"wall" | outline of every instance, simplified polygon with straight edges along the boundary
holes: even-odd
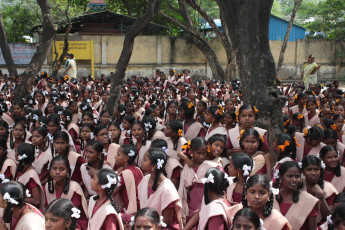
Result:
[[[185,68],[191,69],[191,75],[207,76],[211,78],[212,74],[204,56],[194,45],[187,43],[183,38],[172,38],[165,36],[138,36],[135,41],[132,58],[127,69],[126,75],[152,76],[157,68],[165,72],[172,68],[181,71]],[[301,65],[306,61],[309,54],[315,55],[315,62],[321,64],[321,68],[318,72],[319,79],[323,81],[328,81],[331,79],[345,79],[345,67],[344,50],[340,44],[335,41],[321,40],[298,40],[288,42],[281,74],[281,80],[295,80],[299,79]],[[75,35],[71,35],[69,40],[94,40],[95,75],[98,76],[102,73],[108,74],[115,71],[115,66],[122,50],[124,36]],[[212,38],[209,42],[214,49],[221,63],[225,69],[226,59],[225,52],[219,40]],[[90,61],[77,61],[78,71],[78,77],[90,75]],[[282,42],[280,41],[270,41],[271,50],[275,60],[277,63]],[[51,73],[51,66],[53,58],[50,52],[45,64],[42,69]],[[5,66],[0,66],[2,70]],[[59,73],[63,72],[63,67]]]

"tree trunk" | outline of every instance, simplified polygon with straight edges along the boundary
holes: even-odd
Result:
[[[46,58],[48,53],[51,48],[52,44],[56,31],[57,27],[54,23],[54,19],[52,13],[52,9],[49,0],[37,0],[39,6],[42,12],[43,19],[43,23],[42,25],[43,29],[40,42],[35,53],[32,58],[28,66],[22,74],[21,73],[22,78],[21,82],[16,88],[15,96],[15,100],[22,100],[27,94],[31,92],[32,87],[32,83],[34,82],[35,77],[39,72]]]
[[[239,73],[242,85],[244,103],[257,106],[259,110],[257,121],[258,126],[269,130],[271,135],[275,132],[279,132],[283,130],[282,123],[282,108],[276,84],[275,85],[276,73],[275,64],[270,50],[268,34],[270,15],[273,0],[216,0],[221,12],[223,19],[223,23],[228,27],[228,35],[231,40],[233,50],[237,50],[236,54],[236,58],[239,68]]]
[[[117,105],[120,95],[121,87],[121,83],[124,82],[125,72],[131,57],[133,51],[134,41],[135,37],[146,27],[157,12],[160,10],[161,0],[148,0],[148,7],[145,13],[136,19],[132,26],[128,29],[124,40],[122,52],[116,65],[116,70],[115,74],[111,72],[111,84],[112,86],[110,90],[110,95],[107,101],[106,106],[106,110],[110,111],[111,114],[113,114],[114,106]]]
[[[69,45],[68,40],[69,34],[72,28],[72,24],[68,24],[64,38],[64,47],[62,52],[58,60],[57,61],[58,54],[55,46],[55,54],[56,56],[53,64],[54,68],[52,74],[53,77],[56,77],[60,68],[60,67],[63,62],[65,57],[68,50]]]
[[[286,33],[284,39],[281,49],[278,61],[277,68],[277,73],[278,77],[280,75],[281,67],[283,63],[284,59],[284,56],[286,49],[288,41],[292,27],[296,13],[302,0],[295,0],[294,7],[293,11],[292,11],[290,19]]]
[[[14,63],[11,52],[10,51],[7,40],[5,27],[3,23],[1,7],[0,8],[0,46],[2,53],[3,56],[9,73],[11,76],[11,74],[18,75],[17,70]]]

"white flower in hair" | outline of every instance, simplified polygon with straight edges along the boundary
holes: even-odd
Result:
[[[219,104],[223,107],[225,107],[225,103],[223,101]]]
[[[6,179],[4,174],[0,174],[0,178],[2,181],[2,183],[6,183],[11,181],[8,179]]]
[[[262,219],[260,217],[260,230],[265,230],[265,228],[263,226],[264,223]]]
[[[28,103],[32,105],[33,104],[33,100],[31,98],[28,102],[30,102]]]
[[[114,183],[116,186],[117,182],[117,178],[116,177],[112,177],[109,175],[107,175],[108,183],[103,185],[101,185],[101,188],[105,189],[106,188],[111,188],[111,187]]]
[[[94,133],[91,132],[90,134],[90,138],[91,140],[94,139]]]
[[[201,181],[203,184],[208,183],[214,183],[214,177],[212,173],[211,172],[207,178],[202,178]]]
[[[131,150],[130,150],[128,154],[128,156],[132,157],[135,156],[135,151]]]
[[[147,131],[149,131],[152,127],[151,123],[149,121],[148,123],[144,123],[146,130]]]
[[[249,176],[250,174],[251,168],[252,170],[251,166],[249,166],[245,164],[244,164],[242,168],[243,172],[244,177],[245,176]]]
[[[91,100],[89,99],[87,99],[87,103],[91,103]]]
[[[49,132],[47,136],[50,141],[53,142],[53,137]]]
[[[124,131],[123,125],[121,123],[120,126],[121,131]]]
[[[109,137],[111,140],[112,136],[112,133],[110,132],[108,132]]]
[[[11,203],[16,205],[19,203],[17,201],[12,198],[11,198],[10,194],[6,192],[3,196],[3,200],[6,200]]]
[[[275,170],[274,174],[274,178],[277,179],[279,178],[279,169],[278,169],[276,170]]]
[[[62,114],[62,111],[58,111],[57,114],[60,115]]]
[[[120,114],[121,116],[125,115],[125,111],[122,111]]]
[[[230,186],[233,182],[233,179],[231,177],[230,178],[226,172],[224,175],[224,179],[228,180]]]
[[[40,122],[41,126],[45,126],[45,123],[44,122]]]
[[[162,150],[164,150],[166,154],[167,156],[168,154],[168,148],[164,146],[163,145]]]
[[[46,96],[49,94],[48,91],[43,91],[43,95]]]
[[[321,160],[321,166],[324,170],[326,166],[324,162]]]
[[[270,184],[271,188],[271,193],[272,191],[273,195],[278,195],[279,193],[279,188],[277,189],[273,187],[273,183],[271,180]]]
[[[71,217],[74,218],[79,219],[80,217],[80,213],[82,212],[78,209],[74,207],[70,210],[72,210],[72,214]]]
[[[331,218],[332,218],[332,215],[328,215],[326,219],[326,222],[329,224],[334,225],[334,223]]]
[[[208,124],[205,122],[203,122],[203,125],[208,128],[209,128],[209,124]]]
[[[157,169],[159,169],[163,168],[164,160],[162,159],[157,159]]]
[[[132,226],[136,223],[134,223],[135,219],[135,216],[132,216],[130,220],[131,220],[130,223],[131,227]]]
[[[39,153],[39,148],[35,148],[35,157],[38,157]]]
[[[164,229],[167,225],[163,222],[163,216],[160,216],[160,224]]]
[[[106,153],[105,149],[103,149],[102,154],[105,156],[107,156],[107,151]]]
[[[34,114],[33,116],[33,120],[39,121],[38,120],[39,118],[37,114]]]
[[[27,155],[25,154],[21,155],[18,155],[18,159],[21,160],[25,159],[26,157],[27,159]]]
[[[82,107],[82,110],[85,111],[88,109],[87,105],[86,105]]]
[[[30,199],[31,195],[30,192],[27,188],[26,191],[26,197],[29,197]]]
[[[302,162],[298,162],[299,169],[300,168],[302,168]]]
[[[127,129],[127,134],[130,134],[131,132],[130,128],[128,131]]]
[[[71,120],[70,116],[66,116],[66,120],[69,121]]]

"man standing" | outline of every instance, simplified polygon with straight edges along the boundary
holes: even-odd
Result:
[[[76,78],[77,74],[76,62],[74,58],[74,55],[72,53],[70,54],[67,53],[66,55],[67,59],[65,66],[65,70],[64,75],[68,74],[67,75],[71,78],[69,79]]]
[[[303,80],[305,87],[308,88],[311,82],[312,83],[317,84],[317,77],[316,70],[320,68],[320,64],[318,64],[314,63],[315,58],[313,55],[309,55],[308,60],[303,66],[303,71],[302,71],[300,80],[302,81]]]

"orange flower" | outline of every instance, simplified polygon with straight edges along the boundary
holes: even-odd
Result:
[[[259,138],[262,142],[263,143],[264,143],[264,139],[261,135]]]
[[[335,99],[335,100],[337,104],[340,100],[341,99]]]
[[[68,81],[69,80],[69,76],[68,75],[64,75],[64,81]]]
[[[243,134],[245,131],[246,130],[241,130],[240,132],[240,136],[236,139],[241,139]]]
[[[298,121],[299,120],[304,119],[304,115],[302,114],[301,114],[297,116]]]
[[[296,100],[297,100],[297,94],[296,94],[293,99]]]
[[[324,126],[323,128],[320,124],[316,124],[316,126],[322,129],[323,130],[324,130]]]
[[[331,124],[331,129],[336,130],[337,127],[334,123],[332,126]]]
[[[303,136],[306,137],[308,135],[309,131],[306,127],[304,130],[304,132]]]
[[[208,153],[211,152],[210,148],[211,147],[207,146],[207,151]]]
[[[288,119],[284,122],[284,126],[288,126],[290,122],[290,120]]]
[[[295,137],[294,136],[295,143],[297,147],[301,147],[301,145],[297,142],[297,138]]]
[[[312,94],[315,95],[315,93],[316,92],[312,91]]]
[[[182,129],[179,129],[178,132],[178,136],[181,137],[183,136],[183,132]]]
[[[176,72],[173,68],[173,73],[175,73]]]
[[[289,141],[285,141],[283,145],[279,145],[278,147],[281,151],[285,151],[286,147],[290,145],[290,142]]]
[[[257,106],[253,106],[254,112],[257,113],[260,111],[255,107]]]
[[[182,149],[186,150],[190,149],[190,147],[191,141],[188,141],[187,143],[182,146]]]
[[[44,72],[41,72],[41,75],[44,75]]]
[[[191,102],[187,105],[188,109],[190,109],[195,105]]]

